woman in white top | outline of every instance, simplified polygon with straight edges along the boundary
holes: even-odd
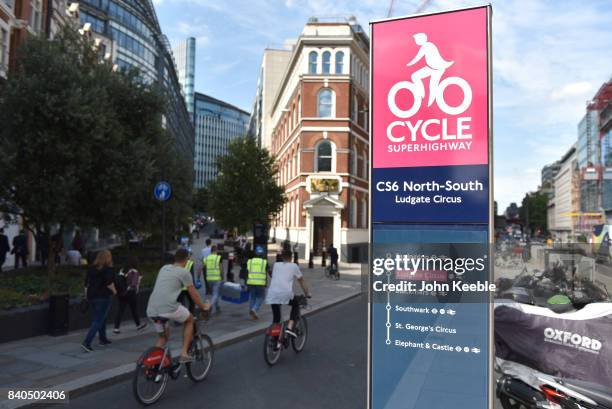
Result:
[[[292,254],[290,251],[284,251],[282,255],[284,261],[275,263],[273,267],[271,282],[266,297],[266,303],[271,305],[273,316],[273,323],[280,323],[281,319],[281,305],[291,304],[290,319],[288,323],[286,333],[293,337],[298,337],[292,330],[299,311],[299,304],[294,300],[293,287],[294,280],[297,279],[305,295],[310,299],[311,295],[298,265],[291,262]]]

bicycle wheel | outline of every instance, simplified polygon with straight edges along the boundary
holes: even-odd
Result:
[[[330,268],[328,267],[326,267],[324,271],[324,274],[326,278],[330,278]]]
[[[138,402],[144,405],[150,405],[156,402],[160,399],[164,392],[168,382],[169,374],[165,369],[159,369],[157,365],[146,365],[142,363],[142,357],[137,364],[135,369],[132,383],[134,396]],[[142,356],[144,357],[157,348],[151,348]]]
[[[339,270],[336,270],[335,273],[335,277],[334,277],[336,281],[340,279],[340,275]]]
[[[281,348],[277,348],[278,341],[278,337],[267,334],[266,333],[264,341],[264,358],[266,362],[269,366],[273,366],[279,361],[281,352]]]
[[[205,334],[195,336],[190,345],[189,352],[196,360],[186,364],[187,373],[190,379],[195,382],[201,382],[206,378],[213,364],[214,350],[213,342],[209,336]]]
[[[307,322],[305,317],[301,316],[297,322],[294,328],[297,334],[297,338],[292,338],[292,346],[293,350],[297,353],[301,352],[304,348],[307,340],[308,334],[308,329]]]

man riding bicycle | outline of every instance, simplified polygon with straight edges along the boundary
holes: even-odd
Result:
[[[271,305],[273,316],[273,324],[277,324],[281,322],[281,305],[291,305],[290,319],[287,326],[285,333],[293,338],[297,338],[297,334],[292,330],[299,315],[299,303],[295,298],[293,292],[293,284],[295,279],[297,279],[305,295],[309,298],[312,297],[298,265],[292,262],[292,254],[290,250],[283,250],[282,257],[283,261],[274,263],[271,281],[266,298],[266,303]]]
[[[174,258],[174,264],[163,266],[159,272],[147,306],[147,315],[154,324],[158,337],[155,346],[163,348],[169,339],[169,332],[168,321],[174,321],[184,324],[183,335],[183,345],[179,362],[184,363],[193,361],[193,357],[189,355],[188,349],[193,337],[193,317],[187,308],[180,304],[177,299],[183,287],[187,288],[188,295],[203,312],[209,310],[209,303],[203,303],[198,292],[195,288],[192,276],[186,268],[189,257],[188,251],[181,248],[176,251]]]

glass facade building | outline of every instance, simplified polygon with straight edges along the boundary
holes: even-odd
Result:
[[[190,37],[173,49],[173,52],[177,68],[177,72],[180,84],[181,84],[187,107],[189,113],[193,116],[194,106],[194,98],[196,49],[196,38]]]
[[[250,114],[232,105],[209,96],[195,92],[195,103],[194,120],[196,136],[195,143],[194,172],[194,186],[199,189],[217,177],[217,158],[226,154],[228,145],[232,140],[245,137],[249,126]]]
[[[599,171],[598,167],[601,147],[600,142],[598,124],[598,111],[594,110],[588,110],[578,126],[577,161],[581,176],[580,191],[580,207],[582,212],[596,212],[600,210],[599,193]]]
[[[101,44],[101,55],[109,55],[115,64],[121,69],[137,68],[145,80],[161,84],[165,92],[168,106],[163,119],[164,127],[169,131],[179,151],[191,165],[194,155],[194,128],[183,96],[169,42],[162,32],[151,0],[80,0],[80,18],[82,23],[90,23],[94,37],[103,40]]]

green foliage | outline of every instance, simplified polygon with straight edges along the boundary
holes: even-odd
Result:
[[[522,201],[522,205],[519,209],[520,220],[533,232],[539,229],[546,233],[547,229],[547,216],[548,196],[539,192],[526,193]]]
[[[207,188],[203,187],[194,191],[193,198],[193,208],[194,212],[199,213],[207,213],[209,206],[209,193]]]
[[[218,158],[218,178],[209,185],[209,211],[221,227],[228,229],[237,228],[240,232],[244,232],[252,228],[253,224],[257,222],[268,222],[273,215],[280,211],[286,200],[283,187],[276,185],[275,176],[278,171],[274,159],[266,149],[259,148],[252,138],[233,140],[229,146],[229,155]]]
[[[167,204],[168,227],[181,223],[191,214],[191,170],[188,162],[179,157],[169,136],[162,126],[162,116],[167,103],[160,89],[143,81],[137,72],[114,72],[110,63],[102,61],[92,43],[67,26],[52,41],[32,36],[18,51],[17,69],[9,76],[0,97],[0,212],[18,211],[30,227],[45,227],[47,232],[52,224],[100,227],[109,231],[122,232],[128,229],[147,230],[159,224],[161,206],[153,200],[152,191],[156,182],[163,178],[172,184],[175,198]]]

